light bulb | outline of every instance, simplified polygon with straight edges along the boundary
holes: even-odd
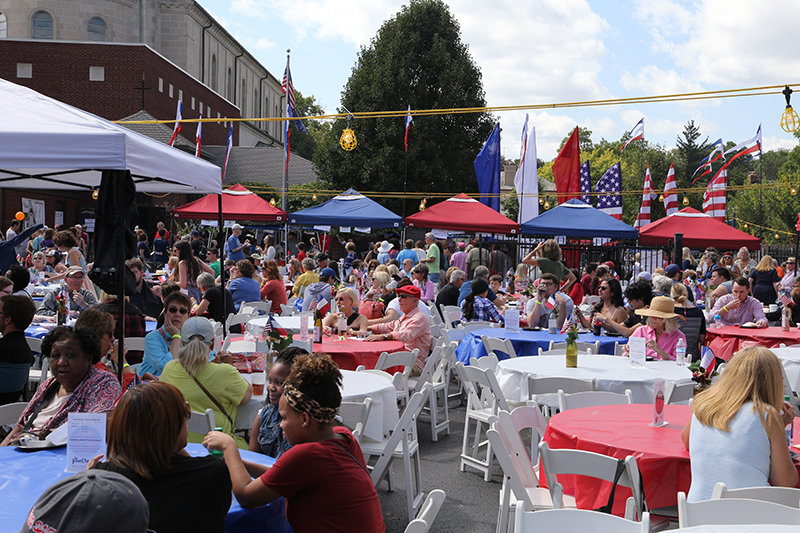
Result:
[[[749,227],[747,223],[745,223],[744,226],[745,230],[746,229]]]
[[[794,187],[793,186],[790,190],[790,192],[792,195],[796,195],[797,193],[797,189]]]
[[[419,210],[422,211],[425,209],[425,204],[424,200],[420,202],[419,206]]]
[[[550,203],[549,200],[544,202],[544,207],[547,211],[550,207]]]
[[[659,201],[663,203],[664,199],[664,195],[662,194],[660,194],[659,199]]]
[[[800,119],[797,114],[792,108],[793,107],[787,105],[783,114],[780,121],[780,125],[783,130],[790,133],[797,131],[798,127],[800,127]]]
[[[775,237],[776,240],[780,239],[779,238],[779,236],[776,232]]]
[[[276,206],[276,202],[274,198],[272,198],[269,203],[270,205],[270,206],[274,207]]]
[[[340,139],[340,146],[346,151],[352,151],[357,145],[357,140],[355,134],[353,130],[349,128],[345,128],[342,133]]]
[[[688,206],[690,202],[687,196],[684,196],[683,201],[683,205]]]
[[[314,193],[312,196],[312,200],[315,201],[317,200],[317,195]]]
[[[539,197],[539,204],[542,205],[544,204],[544,199],[543,197]]]
[[[94,189],[92,192],[92,199],[97,200],[99,196],[99,191],[98,189]]]

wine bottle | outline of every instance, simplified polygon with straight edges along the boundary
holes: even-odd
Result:
[[[321,312],[315,306],[314,315],[314,324],[313,343],[322,343],[322,319]]]

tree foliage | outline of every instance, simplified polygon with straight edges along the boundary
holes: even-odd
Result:
[[[698,126],[697,127],[692,119],[685,126],[681,136],[676,138],[678,157],[678,163],[676,166],[676,179],[679,188],[690,186],[692,179],[692,175],[699,165],[701,160],[705,158],[709,149],[708,140],[707,136],[703,142],[698,144],[697,140],[702,136]]]
[[[290,126],[291,130],[291,136],[290,140],[292,152],[308,160],[313,160],[317,147],[331,128],[331,123],[327,121],[315,120],[307,120],[303,122],[308,132],[308,134],[299,133],[294,125]],[[313,95],[305,97],[298,91],[295,91],[298,112],[301,117],[315,116],[324,114],[324,110],[317,102]]]
[[[481,73],[461,39],[459,25],[442,0],[411,0],[395,17],[384,23],[369,45],[361,49],[357,62],[342,94],[342,108],[354,112],[404,110],[410,105],[412,109],[429,109],[483,107],[485,102]],[[346,124],[343,120],[336,121],[318,149],[315,160],[321,178],[333,189],[353,188],[365,191],[403,191],[407,156],[407,191],[421,194],[437,191],[478,191],[472,162],[493,128],[493,118],[485,112],[415,117],[409,133],[408,154],[404,152],[405,117],[358,119],[351,124],[359,144],[351,153],[340,149],[338,141]],[[402,200],[375,198],[387,207],[400,213]],[[414,212],[418,196],[407,201],[406,214]]]

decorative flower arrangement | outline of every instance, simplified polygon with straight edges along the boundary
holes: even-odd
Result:
[[[711,385],[713,378],[719,374],[714,368],[709,376],[708,370],[700,366],[700,360],[694,362],[687,367],[692,373],[692,380],[698,384],[697,389],[701,391],[707,388]]]
[[[578,332],[577,328],[575,324],[573,324],[569,329],[567,333],[567,341],[569,345],[569,343],[577,341],[578,337]]]

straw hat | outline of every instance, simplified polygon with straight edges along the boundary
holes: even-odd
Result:
[[[674,303],[671,298],[664,296],[657,296],[652,299],[649,308],[635,310],[635,314],[642,316],[653,316],[661,318],[671,318],[680,316],[674,313]]]

